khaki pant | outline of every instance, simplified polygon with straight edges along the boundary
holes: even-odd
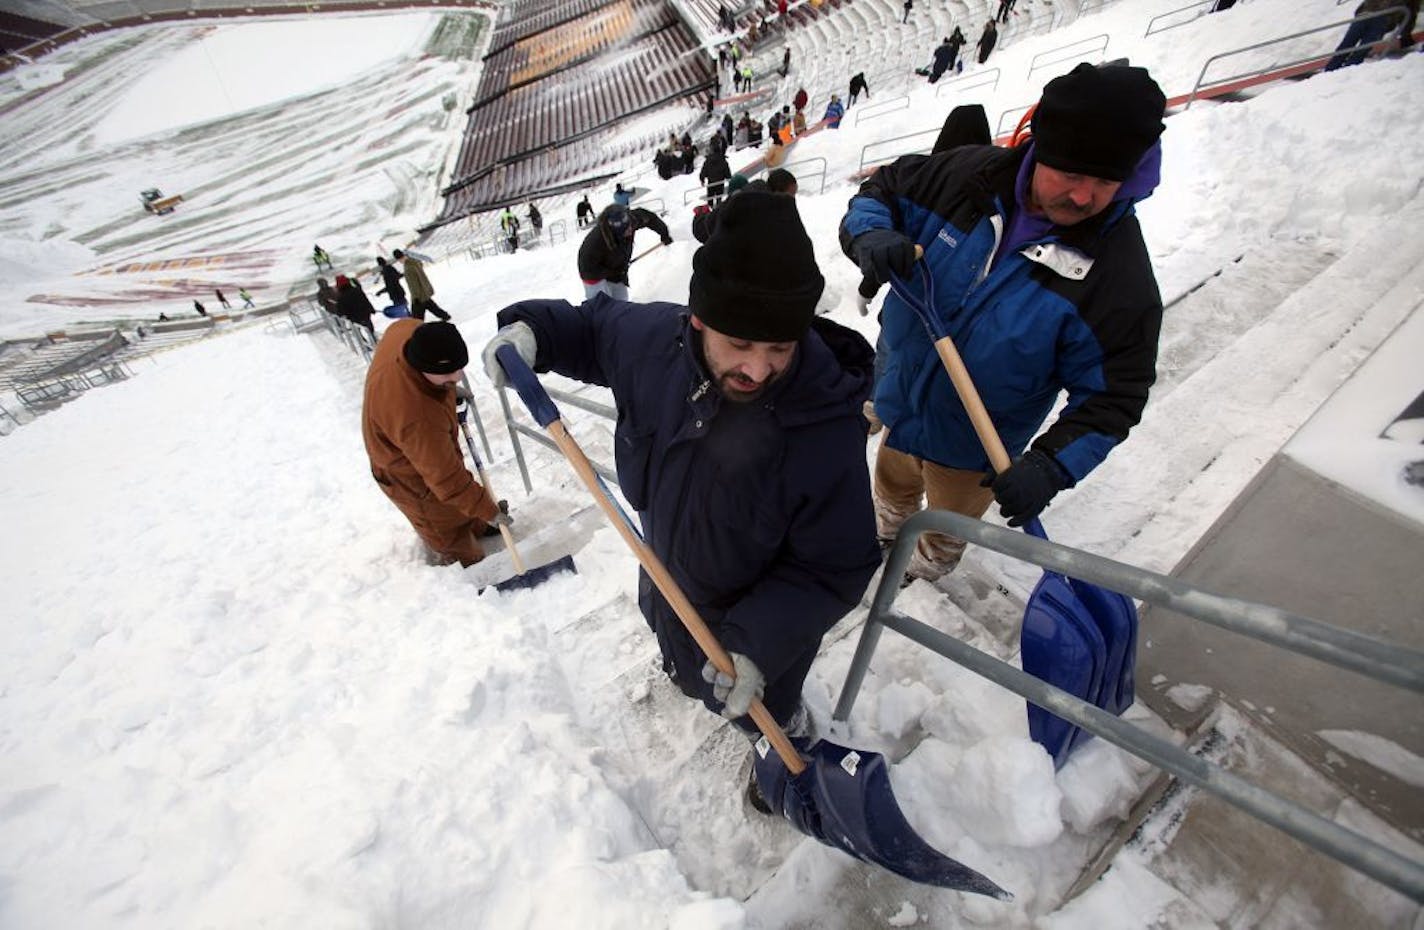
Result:
[[[874,474],[874,493],[878,535],[885,539],[895,538],[906,519],[922,509],[922,500],[927,496],[929,508],[955,512],[974,518],[981,518],[993,501],[993,490],[978,485],[985,475],[981,472],[950,468],[891,449],[882,441],[877,457]],[[962,556],[966,545],[965,541],[945,534],[928,533],[921,535],[906,574],[932,581],[953,570]]]
[[[473,519],[431,496],[417,498],[403,488],[377,482],[385,494],[406,517],[439,564],[448,564],[459,561],[465,568],[484,559],[485,552],[477,537],[485,528],[483,521]]]

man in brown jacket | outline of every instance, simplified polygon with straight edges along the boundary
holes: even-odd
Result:
[[[441,565],[457,561],[466,567],[485,557],[479,537],[497,535],[499,525],[511,523],[506,502],[496,502],[467,470],[457,439],[456,388],[468,359],[468,349],[453,323],[401,319],[388,326],[378,344],[365,383],[362,422],[363,435],[375,481],[407,519]]]
[[[450,315],[437,305],[433,299],[433,287],[424,271],[423,262],[397,248],[391,253],[395,259],[403,261],[404,274],[409,291],[411,316],[419,320],[423,320],[427,309],[441,320],[450,320]]]

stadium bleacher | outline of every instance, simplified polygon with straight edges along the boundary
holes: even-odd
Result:
[[[721,28],[716,0],[625,0],[605,5],[586,0],[516,0],[501,7],[462,146],[440,216],[421,231],[427,236],[456,220],[478,239],[495,236],[486,214],[507,205],[562,194],[590,180],[620,176],[648,161],[669,133],[692,131],[699,141],[725,113],[750,109],[762,120],[804,87],[810,96],[807,118],[814,123],[833,92],[845,96],[850,75],[864,71],[875,95],[899,94],[919,80],[914,70],[927,64],[940,39],[958,25],[968,38],[961,55],[972,56],[984,23],[995,17],[999,0],[961,0],[917,5],[905,23],[902,0],[795,0],[780,17],[773,2],[727,3],[737,27],[735,35]],[[1051,0],[1020,0],[1009,22],[1000,26],[998,49],[1065,24],[1073,18]],[[730,73],[718,74],[715,49],[735,38],[741,43],[759,98],[731,97]],[[636,117],[649,131],[609,146],[605,127]],[[778,74],[784,49],[792,49],[792,69],[784,78]],[[703,123],[709,92],[720,89],[710,121]],[[1106,5],[1114,0],[1084,0],[1082,7]],[[754,44],[746,38],[754,22],[760,34]]]
[[[465,135],[442,212],[427,231],[476,213],[557,189],[657,144],[667,133],[684,131],[700,116],[715,79],[712,62],[675,8],[660,0],[624,0],[611,4],[533,0],[505,5],[496,25]],[[610,125],[636,117],[650,128],[634,142],[610,146],[592,138]]]
[[[6,50],[19,49],[63,32],[67,26],[31,18],[14,12],[0,10],[0,47]]]

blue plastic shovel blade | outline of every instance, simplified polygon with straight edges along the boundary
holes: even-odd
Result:
[[[756,774],[764,798],[797,829],[818,841],[919,883],[1011,900],[1012,896],[987,877],[930,847],[907,822],[893,795],[884,758],[878,753],[855,750],[822,740],[805,749],[803,740],[795,741],[808,767],[798,775],[791,776],[780,758],[763,740],[757,745]]]
[[[1074,579],[1069,579],[1073,591],[1101,633],[1106,646],[1106,662],[1099,695],[1093,702],[1098,706],[1117,716],[1131,706],[1135,698],[1135,657],[1138,623],[1138,615],[1133,601],[1122,594]]]
[[[1024,671],[1085,701],[1094,702],[1100,693],[1106,662],[1106,647],[1098,627],[1079,601],[1068,579],[1056,573],[1046,571],[1032,593],[1025,608],[1021,638],[1021,658]],[[1050,753],[1057,769],[1062,767],[1075,743],[1077,727],[1030,702],[1028,709],[1030,736]]]
[[[497,591],[506,592],[513,590],[531,589],[541,584],[553,576],[564,573],[578,574],[571,555],[566,555],[550,563],[534,567],[503,581],[497,583],[493,586]]]

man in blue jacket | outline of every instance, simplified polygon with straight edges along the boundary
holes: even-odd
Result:
[[[1041,513],[1057,492],[1082,480],[1139,421],[1153,380],[1163,305],[1132,204],[1150,194],[1158,182],[1165,97],[1142,68],[1083,65],[1048,83],[1032,117],[1033,142],[1015,149],[970,144],[928,156],[906,156],[878,170],[853,198],[841,225],[842,248],[877,285],[899,276],[914,297],[927,296],[915,265],[917,244],[934,285],[937,314],[955,343],[1015,464],[996,476],[922,324],[893,292],[884,302],[881,338],[883,374],[875,390],[874,409],[889,430],[876,459],[875,486],[878,531],[888,541],[928,495],[929,506],[980,517],[995,499],[1013,527]],[[949,536],[923,535],[908,574],[932,580],[955,568],[965,544]],[[1063,391],[1068,401],[1057,418],[1024,452]]]
[[[492,356],[498,345],[513,345],[533,368],[612,388],[618,412],[614,453],[620,489],[641,520],[643,535],[735,661],[736,679],[718,675],[644,572],[639,578],[639,606],[659,641],[665,670],[683,691],[752,732],[746,709],[756,696],[792,735],[807,731],[800,693],[824,633],[857,604],[879,562],[865,453],[865,422],[860,411],[870,389],[872,350],[860,335],[813,314],[824,284],[792,196],[747,189],[722,205],[716,230],[694,256],[688,305],[620,302],[600,293],[577,308],[562,301],[525,301],[499,311],[500,330],[484,352],[486,370],[498,385],[505,376]]]

